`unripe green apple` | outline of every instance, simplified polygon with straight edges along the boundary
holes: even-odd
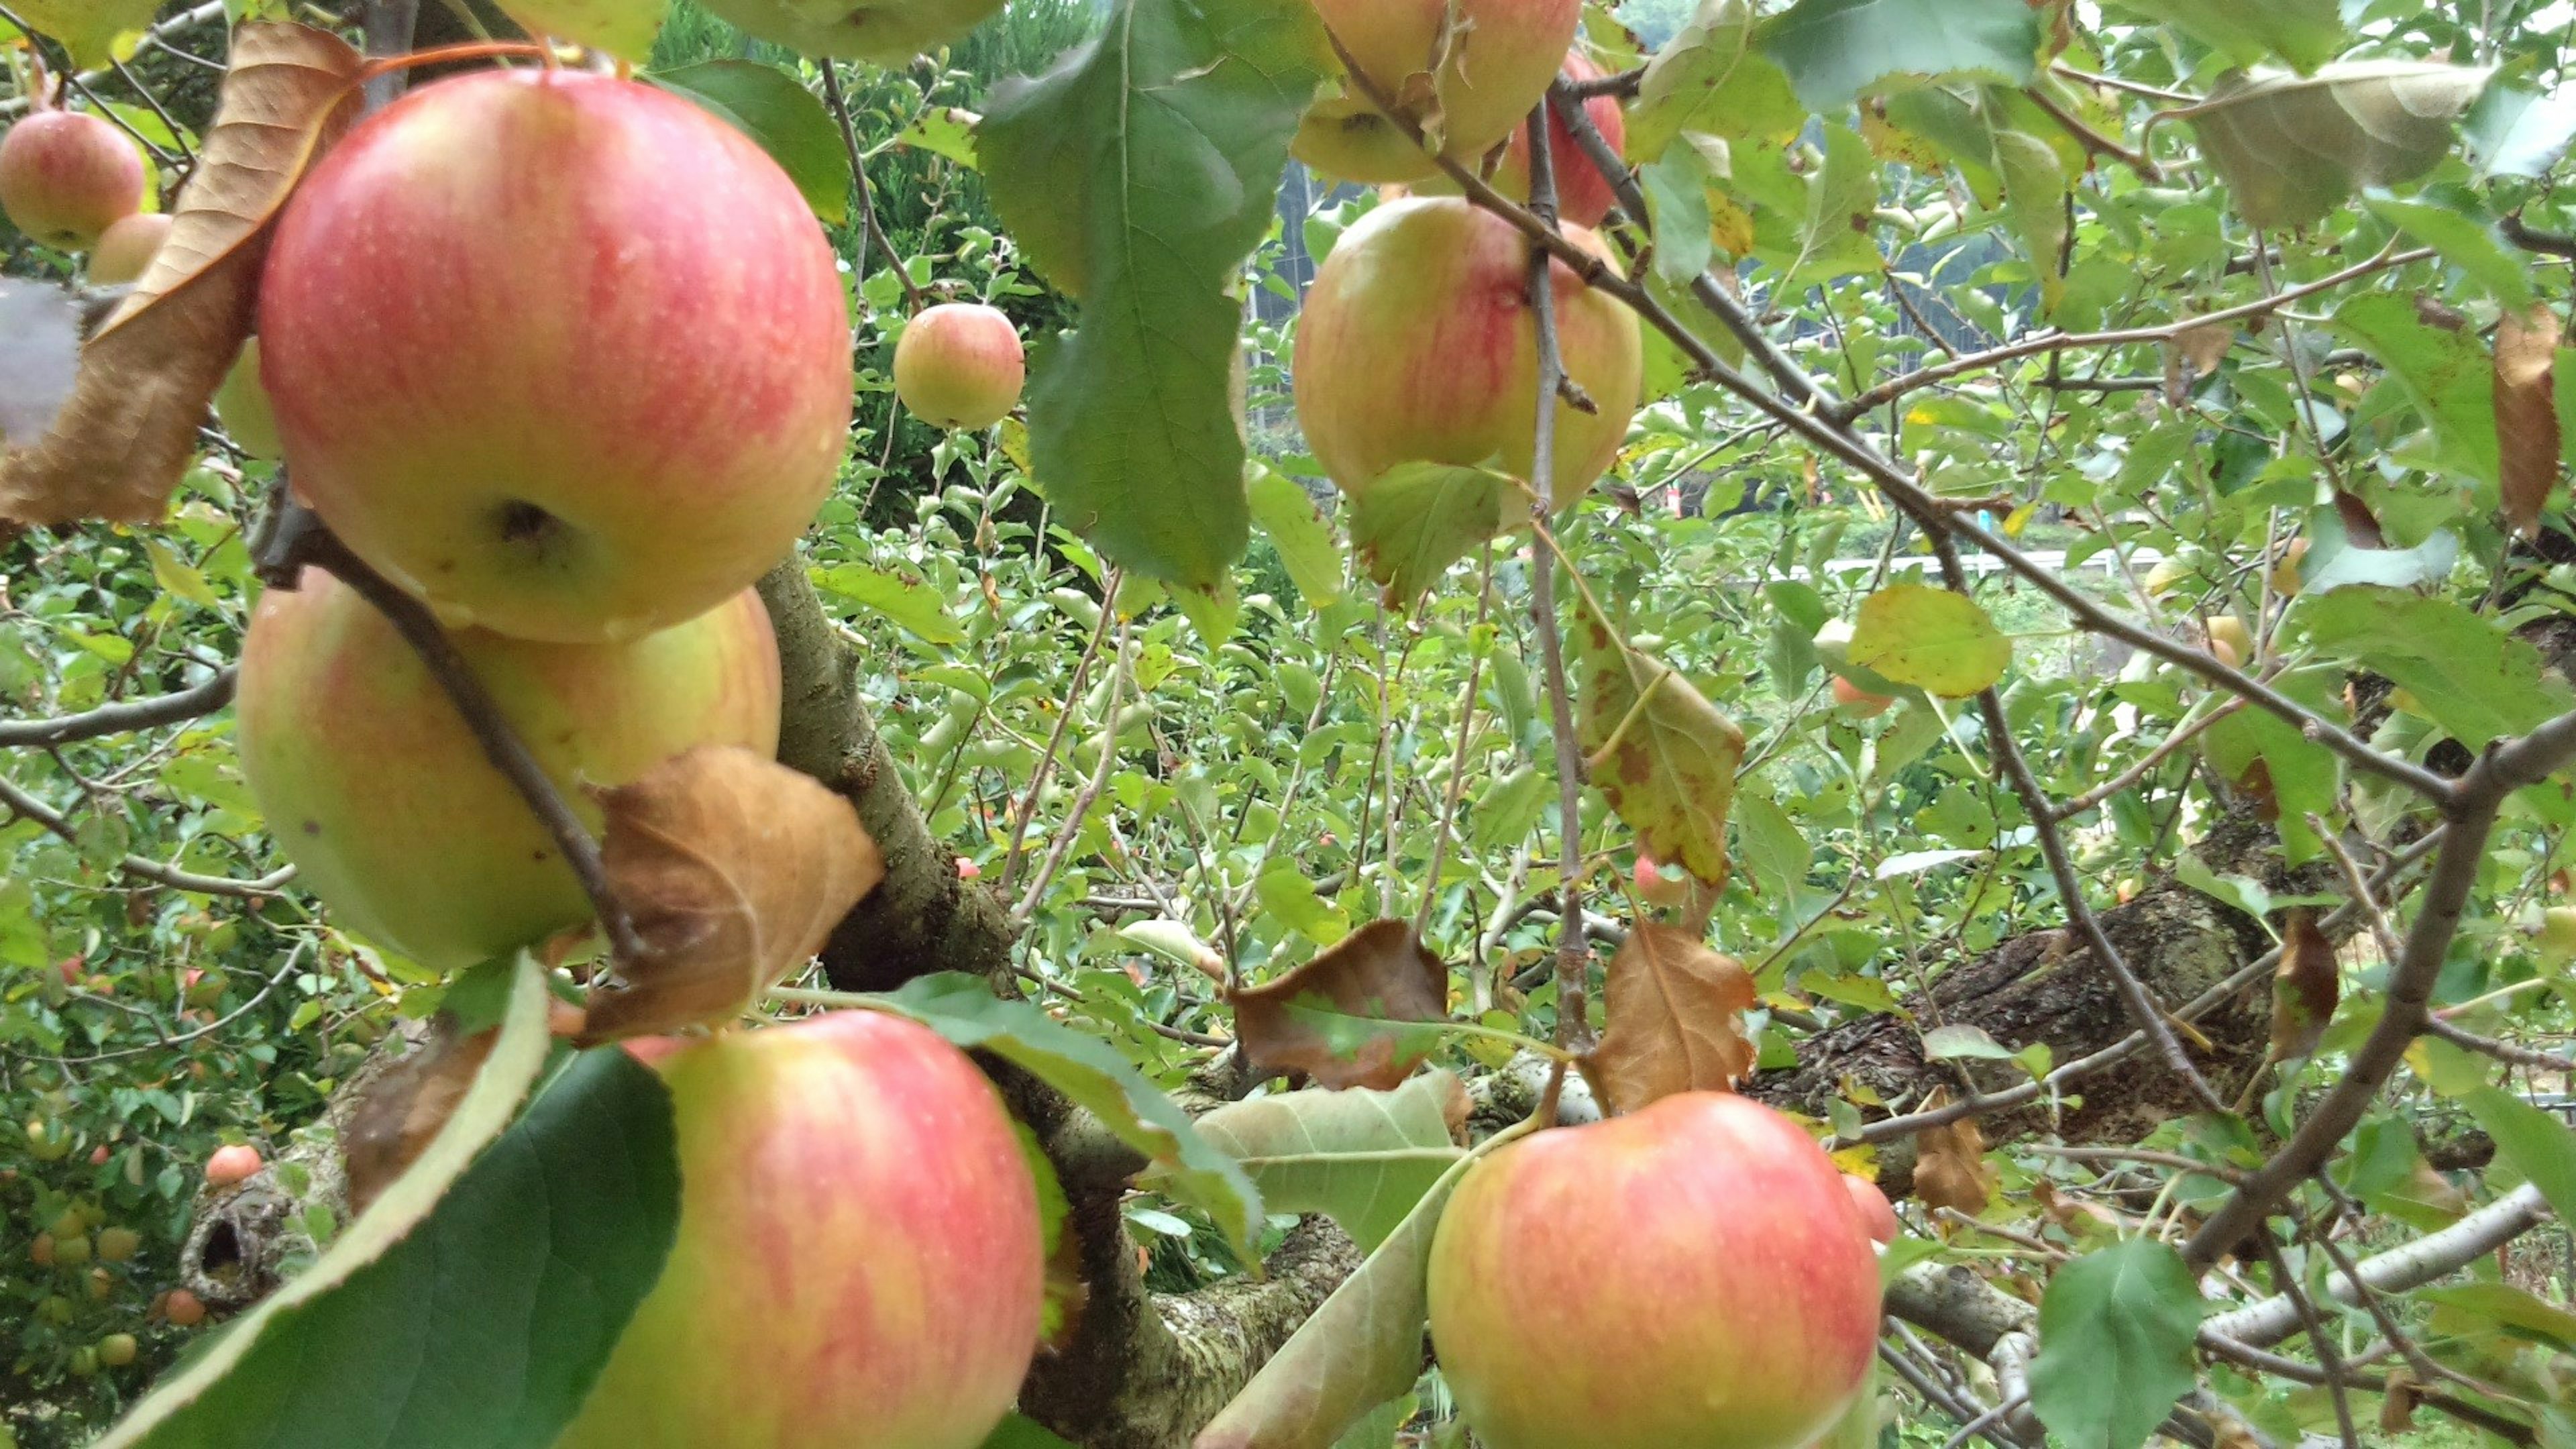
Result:
[[[851,335],[832,247],[794,184],[754,141],[700,107],[653,86],[564,68],[478,71],[423,87],[360,124],[305,177],[278,222],[260,293],[261,368],[297,490],[357,555],[433,606],[447,625],[564,642],[634,638],[716,608],[786,554],[829,491],[845,446],[852,399]]]
[[[113,223],[142,209],[149,177],[142,154],[114,125],[94,114],[64,110],[43,110],[19,120],[0,136],[0,210],[21,232],[46,245],[69,250],[89,246]]]
[[[1488,1449],[1793,1449],[1829,1428],[1868,1385],[1880,1319],[1878,1261],[1841,1171],[1795,1122],[1739,1095],[1684,1093],[1600,1124],[1543,1131],[1476,1164],[1460,1184],[1439,1222],[1428,1265],[1429,1322],[1438,1358],[1465,1420]]]
[[[1373,82],[1419,127],[1437,127],[1441,152],[1471,167],[1519,126],[1544,94],[1577,33],[1582,0],[1312,0],[1316,13]],[[1343,92],[1326,96],[1310,107],[1292,146],[1297,157],[1328,174],[1367,184],[1417,181],[1437,170],[1429,152],[1377,109],[1360,87],[1346,83]]]
[[[1551,106],[1549,117],[1550,153],[1559,214],[1563,221],[1585,227],[1598,227],[1619,202],[1616,191]],[[1490,179],[1495,189],[1510,199],[1526,203],[1531,181],[1527,126],[1516,126]],[[1602,95],[1586,100],[1585,113],[1615,153],[1625,151],[1625,115],[1616,96]],[[1567,53],[1562,71],[1577,81],[1601,80],[1606,73],[1578,49]],[[1413,187],[1422,194],[1454,194],[1458,189],[1445,173],[1436,172]]]
[[[133,1363],[138,1354],[139,1344],[132,1334],[116,1333],[102,1337],[96,1346],[99,1361],[107,1367],[122,1367]]]
[[[810,55],[864,60],[897,67],[922,53],[955,42],[1002,9],[1003,0],[708,0],[708,9],[752,35]]]
[[[133,1258],[141,1245],[140,1235],[130,1227],[107,1227],[98,1233],[96,1242],[97,1254],[103,1260],[109,1262],[124,1262]]]
[[[2250,630],[2242,618],[2232,614],[2210,618],[2206,624],[2206,639],[2209,652],[2222,663],[2232,668],[2242,668],[2254,655],[2254,643]]]
[[[272,590],[258,605],[242,651],[237,707],[243,768],[281,851],[341,924],[436,969],[465,966],[583,924],[593,915],[587,896],[520,794],[489,764],[457,710],[390,624],[354,590],[318,570],[307,570],[298,591]],[[470,630],[453,636],[460,653],[573,809],[596,832],[603,817],[584,787],[629,783],[665,758],[705,743],[775,752],[780,706],[779,664],[766,612],[748,590],[701,618],[621,644],[552,645]]]
[[[2536,933],[2536,945],[2541,958],[2552,964],[2562,964],[2576,959],[2576,907],[2555,906],[2543,909],[2540,925]]]
[[[905,406],[922,419],[942,428],[977,430],[999,423],[1018,403],[1025,380],[1024,350],[1015,328],[1004,313],[983,304],[951,303],[929,307],[909,320],[896,347],[893,363],[894,387]]]
[[[1011,1406],[1036,1348],[1043,1296],[1043,1237],[1030,1170],[998,1095],[969,1059],[923,1026],[882,1014],[846,1011],[775,1028],[629,1045],[660,1072],[672,1095],[682,1181],[678,1234],[659,1280],[632,1320],[560,1449],[977,1449]]]
[[[1457,198],[1415,197],[1381,205],[1344,234],[1312,283],[1294,347],[1295,401],[1309,447],[1339,487],[1356,495],[1392,467],[1409,462],[1496,466],[1518,478],[1530,478],[1538,400],[1536,321],[1527,297],[1529,243],[1510,224]],[[1552,262],[1554,303],[1565,370],[1598,407],[1589,415],[1557,399],[1551,492],[1561,507],[1580,497],[1614,462],[1640,398],[1643,353],[1638,318],[1619,301],[1584,284],[1569,267]],[[1598,237],[1578,228],[1567,231],[1579,246],[1607,258]]]
[[[275,412],[260,376],[260,345],[257,336],[248,338],[212,398],[214,415],[227,436],[248,456],[272,462],[283,458],[283,446],[279,437]]]
[[[86,262],[87,281],[94,286],[110,286],[134,282],[142,276],[168,235],[173,219],[164,212],[137,212],[118,219],[102,231]]]

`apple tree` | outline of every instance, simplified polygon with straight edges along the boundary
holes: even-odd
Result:
[[[1630,0],[347,0],[5,0],[0,48],[0,1444],[1272,1449],[2421,1443],[2575,1446],[2576,549],[2562,489],[2576,395],[2558,376],[2576,252],[2567,6],[2538,0]]]

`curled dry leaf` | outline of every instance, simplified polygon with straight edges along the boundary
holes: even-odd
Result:
[[[1363,927],[1305,964],[1262,986],[1230,990],[1226,997],[1236,1014],[1236,1033],[1249,1062],[1259,1070],[1304,1072],[1321,1086],[1394,1090],[1430,1051],[1422,1033],[1407,1030],[1404,1024],[1443,1021],[1447,1015],[1447,969],[1403,920],[1380,920]]]
[[[612,892],[628,912],[644,949],[640,959],[620,963],[621,984],[592,992],[585,1037],[594,1042],[730,1022],[819,950],[833,928],[885,876],[883,857],[849,802],[810,778],[737,746],[702,746],[664,762],[630,785],[596,792],[607,818],[601,858]]]
[[[2270,1049],[2274,1061],[2287,1061],[2313,1054],[2340,1001],[2340,973],[2334,948],[2307,908],[2293,908],[2286,917],[2281,957],[2275,973]]]
[[[1646,923],[1634,929],[1609,966],[1606,990],[1607,1025],[1602,1041],[1586,1061],[1586,1071],[1612,1113],[1632,1112],[1666,1096],[1701,1090],[1727,1091],[1753,1068],[1757,1054],[1744,1032],[1742,1014],[1756,1004],[1757,990],[1752,976],[1739,962],[1706,946],[1695,935],[1667,926]]]
[[[1984,1161],[1985,1147],[1981,1131],[1972,1117],[1918,1132],[1914,1188],[1917,1198],[1936,1208],[1945,1207],[1973,1216],[1983,1211],[1992,1200],[1998,1174]],[[1949,1101],[1947,1091],[1936,1091],[1925,1105],[1925,1110],[1937,1110]]]
[[[0,456],[0,518],[59,524],[96,517],[141,524],[156,521],[191,459],[210,400],[250,329],[269,225],[303,173],[354,116],[361,56],[327,31],[292,24],[258,23],[237,30],[217,115],[189,182],[178,198],[169,235],[124,305],[83,349],[74,389],[48,434]]]
[[[2561,458],[2562,428],[2556,405],[2554,367],[2561,334],[2560,322],[2547,305],[2536,305],[2525,311],[2506,310],[2500,318],[2494,344],[2494,413],[2499,445],[2502,506],[2509,523],[2526,537],[2536,533],[2541,512],[2557,483]]]
[[[363,1087],[342,1131],[351,1217],[363,1214],[380,1193],[397,1181],[433,1140],[463,1100],[499,1038],[498,1026],[470,1034],[460,1030],[454,1018],[441,1014],[427,1043]]]

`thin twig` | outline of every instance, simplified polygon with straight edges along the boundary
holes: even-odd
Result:
[[[242,880],[196,875],[139,855],[126,854],[117,863],[117,869],[127,875],[186,892],[255,899],[276,894],[295,876],[291,866],[256,880]],[[0,804],[75,846],[82,844],[78,830],[65,816],[6,778],[0,778]]]
[[[1039,902],[1063,866],[1093,804],[1105,790],[1117,758],[1123,708],[1123,690],[1129,676],[1127,661],[1128,624],[1121,620],[1117,632],[1112,681],[1105,712],[1104,741],[1101,756],[1091,777],[1086,781],[1054,839],[1038,874],[1034,877],[1012,914],[1015,935],[1031,919]]]
[[[1036,767],[1015,816],[1004,866],[995,888],[996,897],[1007,900],[1024,856],[1025,838],[1042,793],[1051,776],[1083,690],[1085,679],[1115,621],[1115,603],[1123,571],[1112,567],[1104,577],[1099,621],[1067,684],[1063,704],[1046,747]]]
[[[820,62],[824,89],[846,147],[866,240],[879,251],[900,281],[912,314],[917,315],[925,306],[924,296],[909,274],[909,269],[883,230],[873,206],[873,193],[866,173],[863,152],[856,137],[854,123],[838,76],[836,63],[828,58]]]

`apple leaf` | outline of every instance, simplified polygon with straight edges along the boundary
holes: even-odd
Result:
[[[743,59],[715,59],[639,77],[689,99],[750,137],[779,164],[819,219],[837,225],[847,221],[852,179],[847,147],[824,103],[792,74],[770,65]],[[612,8],[633,8],[633,0],[606,0]],[[662,0],[650,0],[657,26]],[[598,47],[624,56],[631,53],[603,44]],[[551,9],[565,0],[541,0]],[[509,0],[514,5],[528,5],[532,0]]]
[[[849,801],[809,777],[737,746],[701,746],[664,762],[629,785],[595,792],[607,819],[601,859],[612,892],[627,910],[644,949],[638,960],[618,962],[618,985],[593,988],[585,1033],[592,1042],[731,1023],[757,1002],[761,994],[808,962],[837,924],[885,877],[884,859]]]
[[[1611,1113],[1633,1112],[1663,1098],[1691,1091],[1728,1091],[1755,1066],[1755,1051],[1744,1030],[1743,1013],[1756,1004],[1758,992],[1753,978],[1740,963],[1707,947],[1695,934],[1659,924],[1641,924],[1633,928],[1608,969],[1605,1006],[1608,1026],[1586,1067]]]
[[[1897,583],[1866,599],[1857,617],[1848,651],[1849,662],[1899,684],[1910,685],[1947,698],[1969,697],[1997,684],[2012,659],[2013,647],[1981,606],[1964,595],[1926,585]]]
[[[2442,469],[2483,484],[2495,484],[2501,473],[2494,409],[2494,371],[2492,358],[2474,331],[2426,319],[2412,296],[2389,292],[2359,295],[2336,310],[2334,327],[2385,366],[2431,427]]]
[[[647,60],[665,19],[669,0],[495,0],[505,14],[532,35],[572,42],[630,62]]]
[[[2333,944],[2316,923],[2312,910],[2296,906],[2287,912],[2280,959],[2274,977],[2270,1047],[2274,1060],[2287,1062],[2314,1053],[2342,997],[2340,969]]]
[[[1505,531],[1513,500],[1531,496],[1516,479],[1488,469],[1418,462],[1399,465],[1382,475],[1352,499],[1350,513],[1353,541],[1371,578],[1381,585],[1389,608],[1409,609],[1435,586],[1450,567]]]
[[[1590,776],[1619,818],[1637,833],[1641,847],[1657,861],[1679,866],[1704,883],[1722,884],[1727,877],[1726,825],[1747,743],[1741,729],[1684,677],[1639,651],[1587,604],[1578,608],[1571,636],[1577,648],[1580,741],[1589,755]]]
[[[919,978],[894,993],[867,998],[865,1004],[920,1022],[962,1049],[989,1051],[1037,1077],[1098,1118],[1106,1130],[1145,1157],[1159,1192],[1206,1212],[1246,1262],[1257,1259],[1254,1242],[1265,1220],[1259,1192],[1240,1166],[1198,1132],[1188,1116],[1111,1045],[1067,1027],[1030,1002],[997,998],[983,980],[957,972]]]
[[[2240,0],[2114,0],[2110,8],[2167,25],[2240,65],[2252,65],[2275,55],[2305,73],[2330,60],[2342,46],[2345,36],[2342,0],[2263,0],[2257,4]]]
[[[466,1099],[498,1041],[498,1026],[467,1032],[454,1013],[443,1011],[433,1024],[429,1040],[381,1074],[359,1086],[340,1136],[348,1186],[349,1211],[361,1214],[417,1160]]]
[[[1627,159],[1644,166],[1661,159],[1674,141],[1691,132],[1729,138],[1753,136],[1775,140],[1794,134],[1807,118],[1778,64],[1753,48],[1754,16],[1747,0],[1704,0],[1693,20],[1647,64],[1637,100],[1627,115]]]
[[[548,1057],[547,993],[539,965],[524,955],[510,965],[507,1013],[486,1068],[417,1163],[307,1269],[172,1373],[101,1442],[112,1449],[166,1449],[205,1444],[367,1444],[392,1449],[545,1449],[574,1415],[634,1309],[657,1279],[677,1226],[679,1182],[669,1100],[656,1077],[618,1049],[584,1054],[511,1126],[509,1117]],[[437,1305],[472,1305],[472,1311],[436,1311]]]
[[[1424,1033],[1407,1024],[1444,1022],[1448,1012],[1448,972],[1406,921],[1382,920],[1366,925],[1311,960],[1259,987],[1237,987],[1224,994],[1235,1013],[1237,1039],[1248,1063],[1262,1070],[1305,1072],[1322,1086],[1395,1089],[1430,1051]]]
[[[1327,1213],[1367,1252],[1383,1243],[1438,1180],[1465,1154],[1456,1141],[1469,1108],[1464,1086],[1454,1074],[1437,1070],[1411,1079],[1391,1092],[1304,1090],[1228,1104],[1198,1119],[1200,1133],[1245,1166],[1272,1213]]]
[[[2332,658],[2348,660],[2383,675],[2409,691],[2429,718],[2467,748],[2478,751],[2497,739],[2524,734],[2576,705],[2576,692],[2548,673],[2545,659],[2534,645],[2457,602],[2390,589],[2357,586],[2304,602],[2294,618],[2302,627],[2308,644]]]
[[[1037,484],[1102,555],[1151,577],[1212,591],[1249,541],[1244,445],[1233,410],[1233,375],[1243,315],[1236,289],[1243,263],[1268,232],[1292,134],[1324,73],[1320,27],[1305,0],[1241,0],[1214,7],[1183,0],[1125,0],[1103,32],[1042,78],[997,89],[976,144],[996,208],[1035,266],[1083,305],[1077,330],[1039,348],[1028,408]]]
[[[237,30],[214,124],[173,215],[173,227],[131,295],[84,349],[72,395],[41,439],[23,439],[0,459],[0,519],[53,524],[101,517],[129,523],[154,523],[197,451],[198,431],[214,393],[248,333],[269,224],[300,176],[354,114],[360,55],[327,31],[291,24],[255,23]]]
[[[931,107],[926,109],[894,140],[898,147],[927,151],[971,170],[979,168],[974,132],[983,119],[979,114],[957,107]]]
[[[29,444],[44,437],[73,391],[81,350],[81,315],[75,297],[64,288],[18,279],[0,279],[0,449],[7,449],[12,439]]]
[[[1985,1141],[1974,1117],[1967,1117],[1916,1133],[1915,1195],[1930,1207],[1946,1207],[1972,1216],[1982,1212],[1991,1201],[2000,1175],[1985,1160]],[[1937,1110],[1949,1102],[1947,1089],[1937,1089],[1924,1103],[1925,1110]]]
[[[1013,1413],[986,1440],[980,1449],[1080,1449],[1020,1414]]]
[[[1267,467],[1259,467],[1249,490],[1252,515],[1273,542],[1289,575],[1310,608],[1322,608],[1343,595],[1344,566],[1331,524],[1297,480]]]
[[[2138,1449],[2196,1381],[2193,1347],[2205,1307],[2189,1269],[2173,1247],[2151,1238],[2134,1238],[2066,1264],[2050,1277],[2039,1311],[2040,1350],[2028,1373],[2033,1410],[2048,1430],[2050,1442],[2078,1449]]]
[[[2562,91],[2540,92],[2501,80],[2489,87],[2467,118],[2465,138],[2479,181],[2510,175],[2535,179],[2546,176],[2566,155],[2576,136],[2576,96]]]
[[[140,35],[152,24],[160,0],[17,0],[9,7],[39,33],[60,41],[69,52],[76,67],[83,70],[105,68],[112,61],[130,59],[138,47]]]
[[[2017,85],[2032,79],[2043,37],[2039,12],[2024,0],[1802,0],[1762,29],[1760,48],[1786,71],[1801,102],[1816,113],[1838,110],[1890,76],[1929,77],[1967,73]]]
[[[2536,304],[2525,311],[2507,309],[2500,319],[2494,345],[2494,412],[2498,437],[2502,508],[2512,526],[2527,537],[2536,535],[2540,517],[2559,480],[2562,445],[2561,424],[2556,408],[2555,366],[2561,332],[2553,310]]]
[[[2468,1094],[2463,1103],[2479,1126],[2496,1142],[2498,1154],[2537,1188],[2563,1221],[2576,1217],[2576,1132],[2559,1118],[2500,1088],[2482,1087]]]
[[[826,595],[849,601],[877,613],[935,647],[948,648],[967,643],[968,633],[949,613],[945,596],[916,577],[892,573],[855,562],[812,569],[811,574],[815,586]]]
[[[2425,62],[2372,60],[2329,65],[2308,76],[2274,72],[2230,76],[2187,114],[2204,151],[2223,177],[2248,223],[2269,229],[2299,226],[2321,219],[2363,187],[2391,185],[2416,179],[2441,161],[2451,149],[2455,122],[2484,91],[2492,71]]]
[[[2364,585],[2409,589],[2440,583],[2454,571],[2460,552],[2458,537],[2446,530],[2437,530],[2415,549],[2386,549],[2376,538],[2376,523],[2365,512],[2358,516],[2368,523],[2369,538],[2352,530],[2337,507],[2321,507],[2312,514],[2307,532],[2311,547],[2298,568],[2302,597],[2316,597],[2340,588]]]

